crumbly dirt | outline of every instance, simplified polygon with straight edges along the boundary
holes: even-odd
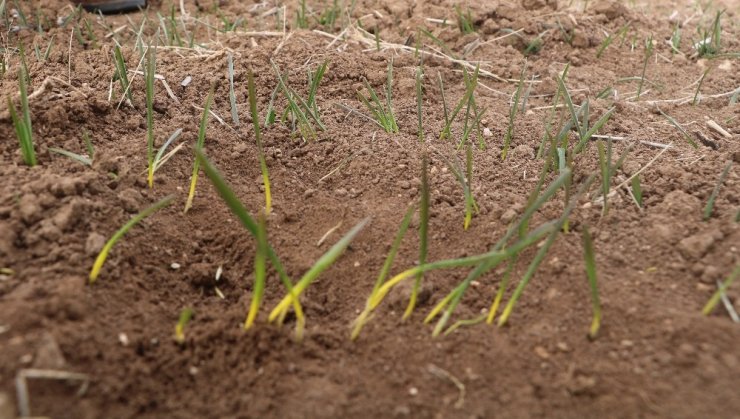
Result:
[[[144,13],[100,17],[85,13],[97,40],[80,44],[69,26],[55,24],[73,11],[64,0],[20,2],[29,21],[45,15],[44,33],[20,27],[18,17],[1,31],[7,70],[0,80],[0,96],[17,97],[19,58],[14,46],[23,41],[30,73],[31,109],[39,166],[24,166],[5,104],[0,111],[0,265],[14,271],[0,277],[0,393],[15,395],[15,376],[21,369],[42,368],[89,374],[89,388],[79,397],[76,384],[34,379],[30,384],[32,415],[64,418],[189,417],[490,417],[739,418],[737,379],[740,373],[740,330],[721,306],[708,318],[700,312],[720,281],[740,262],[740,171],[740,107],[727,94],[740,86],[740,60],[730,57],[703,59],[692,55],[697,26],[709,26],[716,10],[697,10],[691,1],[654,2],[575,2],[534,0],[470,2],[476,34],[461,35],[451,1],[359,0],[350,16],[386,42],[416,46],[419,27],[426,27],[456,55],[481,42],[465,59],[506,80],[481,75],[476,100],[484,108],[485,149],[475,148],[473,193],[481,209],[464,232],[462,189],[445,163],[455,155],[464,161],[464,153],[457,149],[462,123],[455,123],[452,140],[437,140],[444,118],[437,74],[444,76],[447,101],[452,105],[465,93],[461,69],[446,58],[425,57],[424,144],[418,140],[414,76],[418,62],[413,52],[358,43],[354,35],[336,40],[313,29],[338,35],[347,18],[328,28],[311,21],[309,29],[295,29],[296,2],[286,2],[288,37],[266,33],[283,30],[282,4],[227,1],[184,2],[200,49],[158,48],[156,72],[165,78],[177,101],[157,81],[154,119],[157,146],[179,127],[185,147],[157,172],[153,190],[146,186],[146,120],[143,76],[133,76],[133,105],[118,105],[121,93],[114,75],[112,27],[133,72],[140,58],[134,44]],[[430,154],[431,211],[429,261],[486,252],[522,210],[543,163],[535,157],[556,86],[554,76],[571,62],[567,83],[577,104],[590,98],[592,121],[613,105],[617,110],[599,134],[625,138],[614,142],[615,157],[633,147],[612,186],[641,170],[645,208],[638,208],[623,188],[610,199],[610,212],[602,219],[595,188],[582,201],[524,293],[506,327],[478,324],[435,339],[422,319],[468,272],[460,269],[426,274],[419,307],[407,322],[401,320],[409,289],[394,289],[356,342],[349,339],[349,325],[363,307],[408,203],[418,198],[422,154]],[[255,72],[261,120],[276,82],[270,59],[289,75],[290,83],[304,93],[305,74],[326,59],[331,63],[317,94],[326,131],[305,142],[281,122],[262,129],[275,209],[268,221],[269,238],[292,278],[298,277],[352,225],[369,216],[372,220],[340,259],[301,296],[309,323],[301,344],[292,338],[293,318],[282,328],[267,324],[267,312],[285,293],[275,273],[270,276],[258,325],[247,333],[241,328],[251,296],[254,242],[229,211],[205,177],[201,176],[193,208],[183,216],[201,110],[211,85],[215,85],[214,117],[210,119],[205,150],[251,212],[263,206],[260,172],[247,98],[247,67]],[[355,96],[365,79],[381,91],[389,58],[394,57],[394,104],[401,133],[387,134],[371,122],[336,105],[341,104],[366,112]],[[602,330],[595,341],[586,338],[591,319],[590,293],[584,267],[580,233],[586,223],[594,235],[604,316]],[[144,221],[114,247],[96,285],[87,285],[87,275],[103,242],[138,211],[171,193],[177,202]],[[498,268],[471,286],[455,314],[455,320],[475,317],[488,308],[504,271]],[[511,152],[504,162],[500,157],[512,93],[526,59],[528,110],[517,116]],[[725,0],[721,41],[725,52],[740,51],[738,2]],[[96,149],[92,168],[49,151],[50,146],[85,154],[82,133],[87,131]],[[417,264],[419,238],[408,233],[392,272]],[[233,53],[240,128],[231,121],[228,94],[227,55]],[[599,168],[594,142],[575,160],[576,182]],[[656,54],[647,62],[645,92],[636,101],[637,81],[642,71],[644,38],[653,33]],[[720,191],[710,220],[702,221],[702,210],[728,161],[735,162]],[[153,4],[145,40],[159,27],[155,11],[180,17],[179,1]],[[181,346],[173,342],[173,327],[185,306],[196,312]],[[562,193],[536,216],[537,223],[558,217],[563,207]],[[699,144],[694,149],[657,109],[678,120]],[[597,58],[600,42],[630,22],[624,41],[618,38]],[[681,53],[672,54],[668,41],[677,23],[682,26]],[[535,251],[523,254],[512,275],[521,279]],[[542,33],[540,52],[524,57],[525,43]],[[225,21],[246,20],[236,33],[221,33]],[[43,53],[51,41],[48,61],[39,63],[33,45]],[[606,99],[595,98],[608,85],[617,91]],[[708,127],[709,119],[724,127],[729,137]],[[423,37],[425,51],[445,50]],[[731,302],[740,299],[740,286],[727,291]],[[340,222],[339,228],[317,247],[317,241]],[[322,10],[326,3],[309,0],[309,9]],[[691,103],[706,68],[698,103]],[[448,19],[448,27],[427,18]]]

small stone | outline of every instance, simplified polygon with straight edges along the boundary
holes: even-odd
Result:
[[[86,254],[91,255],[98,254],[102,249],[106,241],[105,237],[98,233],[94,232],[87,237],[85,244],[85,250]]]
[[[411,186],[410,182],[405,180],[403,180],[399,182],[399,187],[402,189],[409,189]]]
[[[189,374],[194,376],[198,374],[199,370],[197,367],[193,366],[189,367]]]
[[[538,346],[534,348],[534,350],[535,354],[542,359],[549,359],[550,355],[547,350],[543,347],[542,346]]]
[[[620,342],[620,345],[624,347],[632,347],[634,346],[634,342],[630,340],[625,339]]]
[[[483,130],[483,136],[487,138],[489,138],[493,136],[492,131],[487,127],[486,126]]]
[[[172,264],[171,262],[170,268],[173,270],[177,270],[181,268],[181,265],[179,263],[175,262],[173,262]]]
[[[346,196],[348,192],[347,191],[345,188],[339,188],[335,190],[335,194],[340,197],[342,197]]]
[[[126,334],[124,333],[119,333],[118,338],[119,342],[124,346],[128,346],[129,342],[129,340]]]
[[[556,345],[556,346],[560,351],[565,352],[569,352],[570,350],[569,346],[564,342],[558,342]]]
[[[303,197],[305,198],[309,198],[313,196],[316,192],[316,189],[306,189],[304,192]]]
[[[355,188],[351,188],[349,192],[349,197],[352,198],[356,198],[361,195],[361,191],[356,190]]]
[[[410,387],[408,391],[410,396],[417,396],[419,392],[417,388],[415,387]]]
[[[509,223],[517,216],[517,212],[513,209],[509,208],[501,215],[500,220],[504,223],[508,224]]]
[[[192,81],[192,77],[191,76],[187,76],[181,81],[180,85],[183,87],[187,87]]]

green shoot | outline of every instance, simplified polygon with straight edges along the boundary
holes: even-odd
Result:
[[[320,83],[323,78],[328,66],[329,61],[325,60],[317,69],[314,73],[308,70],[308,97],[306,101],[307,106],[312,112],[314,114],[318,116],[319,114],[319,109],[316,102],[316,96],[318,89]]]
[[[120,48],[117,44],[114,48],[114,60],[116,71],[116,76],[120,82],[122,91],[128,100],[132,103],[132,94],[129,81],[127,74],[127,67]]]
[[[639,208],[643,208],[643,196],[640,178],[639,174],[633,177],[631,183],[631,192]]]
[[[369,218],[363,220],[356,225],[321,257],[313,265],[296,284],[293,290],[294,294],[294,298],[298,298],[303,291],[324,271],[330,267],[341,255],[354,239],[366,225],[369,221]],[[290,307],[291,303],[291,294],[289,293],[277,304],[268,317],[268,321],[272,322],[276,320],[281,324]],[[296,337],[300,340],[303,334],[303,324],[296,325]]]
[[[352,340],[357,338],[362,328],[367,321],[371,311],[370,302],[378,291],[385,281],[408,228],[416,208],[412,203],[409,207],[401,223],[397,233],[372,291],[367,301],[365,309],[357,319],[353,323],[354,326],[351,335]]]
[[[639,100],[642,90],[645,79],[645,76],[647,65],[652,55],[653,47],[653,36],[651,35],[645,40],[645,55],[640,80],[638,87],[636,98],[635,101]]]
[[[229,97],[231,108],[231,114],[235,127],[239,128],[240,124],[236,101],[236,97],[234,89],[234,67],[233,56],[230,52],[228,55],[228,61],[227,68],[228,66],[229,89]]]
[[[387,80],[385,88],[385,103],[381,102],[374,90],[367,80],[364,81],[365,86],[369,93],[369,98],[365,97],[359,90],[357,93],[358,99],[366,106],[371,113],[377,124],[388,133],[397,133],[399,130],[393,110],[392,101],[393,62],[393,58],[389,62],[387,70]]]
[[[88,132],[85,130],[83,130],[82,138],[85,145],[87,154],[91,162],[94,158],[95,154],[95,150]]]
[[[306,0],[300,0],[300,7],[296,13],[296,24],[298,28],[303,29],[307,29],[308,27],[307,11]]]
[[[255,278],[252,293],[252,299],[248,315],[245,321],[244,327],[245,331],[251,328],[257,315],[263,297],[266,280],[267,255],[269,245],[267,239],[265,214],[260,214],[257,226],[257,250],[255,255],[254,270],[254,274]]]
[[[248,92],[250,108],[258,151],[258,155],[262,176],[264,189],[265,203],[265,213],[268,217],[271,212],[272,203],[271,191],[271,187],[267,165],[264,154],[261,138],[261,132],[259,124],[259,119],[256,100],[256,91],[253,74],[250,67],[247,74],[248,80]]]
[[[423,142],[424,140],[423,117],[422,113],[423,97],[423,90],[422,79],[424,75],[423,69],[420,65],[416,71],[416,89],[417,105],[418,127],[418,135],[419,141]]]
[[[692,101],[692,105],[696,105],[698,102],[700,95],[700,90],[707,75],[710,71],[712,67],[708,67],[704,72],[698,83],[696,91]]]
[[[545,235],[549,236],[548,243],[554,241],[553,236],[557,234],[575,205],[574,199],[567,206],[562,216],[557,222],[547,223],[509,247],[502,258],[491,259],[480,264],[444,299],[433,309],[425,319],[425,323],[430,322],[443,308],[445,311],[438,321],[433,331],[433,336],[438,336],[446,325],[470,284],[475,280],[504,261],[514,259],[525,248],[537,242]],[[524,224],[528,223],[534,212],[553,196],[555,192],[568,183],[570,178],[570,172],[567,168],[547,189],[535,202],[526,209],[519,222],[514,225],[510,226],[503,238],[497,242],[492,252],[501,250],[517,231],[521,231]],[[535,258],[527,275],[522,281],[527,282],[531,277],[547,251],[547,244],[538,252],[539,261]],[[502,316],[508,316],[513,308],[513,302],[510,301]],[[518,290],[519,294],[524,290],[521,282]]]
[[[420,205],[419,212],[420,216],[419,225],[419,238],[420,242],[419,253],[419,264],[422,265],[426,263],[428,248],[428,235],[429,217],[430,195],[430,189],[428,179],[428,158],[425,154],[422,158],[421,190]],[[407,319],[412,313],[415,307],[418,295],[423,278],[423,273],[419,273],[416,278],[407,307],[402,318]]]
[[[716,306],[719,302],[722,296],[726,291],[732,284],[740,275],[740,264],[737,264],[734,269],[731,273],[721,285],[718,290],[714,293],[708,302],[707,302],[702,311],[703,315],[707,316],[712,313]]]
[[[47,148],[49,151],[72,159],[86,166],[92,166],[92,161],[89,157],[85,156],[72,152],[63,149],[52,147]]]
[[[463,106],[467,105],[469,106],[474,103],[473,98],[475,90],[477,86],[478,78],[480,69],[480,65],[478,64],[472,76],[470,76],[465,68],[463,68],[463,75],[466,85],[466,89],[465,93],[452,112],[446,119],[446,123],[440,134],[440,140],[451,137],[451,126],[458,113],[461,111]],[[445,106],[446,108],[446,101]]]
[[[471,13],[469,8],[463,13],[459,6],[460,5],[455,5],[455,10],[457,17],[458,27],[461,33],[464,35],[475,33],[475,29],[474,22],[472,18]]]
[[[168,196],[143,210],[131,219],[114,234],[106,243],[97,257],[89,275],[89,283],[92,284],[96,281],[111,249],[129,230],[143,220],[159,210],[169,205],[173,202],[174,198],[173,196]]]
[[[489,310],[488,314],[486,318],[486,323],[490,325],[494,320],[506,289],[513,270],[516,265],[519,256],[514,255],[510,261],[502,279],[498,287],[498,290],[496,294]]]
[[[513,137],[514,129],[514,121],[518,110],[520,98],[524,83],[524,77],[526,70],[526,62],[522,69],[517,86],[509,112],[509,121],[506,133],[504,139],[504,143],[501,154],[501,159],[506,160],[511,141]]]
[[[611,34],[609,34],[600,45],[598,49],[596,54],[596,58],[599,59],[603,53],[610,45],[613,41],[615,37]]]
[[[147,142],[148,178],[148,186],[153,189],[154,173],[154,130],[153,113],[154,91],[154,82],[156,66],[156,48],[150,45],[147,51],[146,82],[146,98]]]
[[[444,116],[445,126],[449,126],[451,124],[448,112],[448,107],[446,99],[445,94],[444,82],[442,77],[441,72],[438,71],[438,79],[441,98],[443,105]]]
[[[473,158],[471,146],[469,142],[466,147],[466,170],[464,173],[461,169],[459,163],[455,164],[448,162],[448,166],[462,186],[464,194],[465,202],[464,230],[468,229],[472,219],[473,211],[478,212],[478,207],[472,194],[472,180]]]
[[[607,140],[607,152],[604,148],[603,142],[599,141],[597,144],[602,183],[603,204],[602,211],[602,216],[606,215],[608,211],[608,197],[610,189],[612,170],[611,164],[612,152],[612,145],[611,140]]]
[[[678,121],[673,118],[658,108],[658,110],[669,122],[672,125],[681,133],[684,139],[686,139],[693,148],[698,149],[698,145],[692,138],[689,134],[678,122]]]
[[[680,48],[681,39],[682,35],[681,34],[681,29],[677,22],[674,29],[674,30],[671,36],[670,41],[671,50],[672,54],[681,53]]]
[[[593,318],[589,334],[589,338],[594,339],[597,335],[600,328],[602,314],[597,281],[597,274],[593,241],[588,229],[588,225],[584,225],[582,234],[585,268],[591,291],[591,295],[593,310]]]
[[[278,84],[277,88],[283,93],[288,103],[288,106],[284,115],[290,114],[293,121],[293,128],[295,129],[296,124],[301,136],[305,140],[316,138],[316,131],[313,127],[312,120],[320,129],[325,131],[325,127],[321,121],[315,99],[316,90],[326,68],[326,61],[312,76],[309,72],[309,99],[312,104],[307,100],[303,99],[296,91],[288,86],[286,81],[282,76],[276,64],[271,62],[278,79]],[[267,117],[270,121],[275,117],[271,115],[274,112],[270,104]]]
[[[256,238],[258,234],[258,225],[241,202],[239,200],[231,187],[225,181],[223,177],[207,158],[202,150],[196,148],[195,153],[197,159],[206,175],[210,180],[221,197],[232,212],[239,220],[252,236]],[[291,298],[291,303],[296,314],[297,328],[305,322],[302,308],[295,292],[292,281],[287,275],[278,257],[271,246],[268,245],[267,251],[267,255],[272,265],[278,273],[281,280]]]
[[[187,325],[193,317],[193,310],[190,308],[184,308],[181,312],[177,323],[175,327],[175,331],[174,338],[177,343],[181,345],[185,342],[185,337],[184,330]]]
[[[337,18],[341,16],[341,9],[338,3],[338,0],[333,0],[332,6],[327,6],[322,13],[316,20],[318,24],[323,26],[329,29],[333,29]]]
[[[182,143],[166,154],[165,153],[168,147],[179,137],[182,132],[181,128],[175,131],[168,139],[159,149],[156,154],[154,160],[154,172],[156,173],[169,159],[178,151],[183,147]]]
[[[213,98],[215,86],[212,86],[206,101],[200,123],[198,135],[195,148],[197,150],[203,150],[210,110]],[[196,187],[200,166],[200,161],[196,159],[193,165],[193,169],[191,177],[191,182],[185,207],[183,212],[187,213],[192,206],[195,194]]]
[[[710,196],[710,197],[704,209],[703,216],[703,220],[706,221],[711,217],[716,199],[719,193],[720,189],[726,178],[729,173],[732,166],[732,161],[729,161],[722,172],[718,181]]]
[[[13,101],[8,96],[8,107],[12,122],[14,126],[19,143],[23,159],[26,165],[34,167],[37,163],[33,142],[32,127],[28,98],[27,85],[27,80],[28,76],[26,66],[20,66],[19,81],[20,94],[21,116],[18,115]]]
[[[718,55],[721,50],[721,16],[724,11],[718,11],[710,28],[705,28],[699,27],[697,30],[700,37],[700,40],[694,44],[696,50],[699,57],[710,57]]]
[[[589,187],[595,177],[592,174],[583,184],[578,194],[571,200],[563,214],[556,224],[556,228],[552,231],[544,244],[539,249],[525,274],[522,278],[503,311],[497,323],[499,327],[505,325],[522,293],[546,255],[549,249],[568,220],[568,216],[573,207],[576,203],[578,197]],[[570,173],[567,173],[568,180],[570,177]]]

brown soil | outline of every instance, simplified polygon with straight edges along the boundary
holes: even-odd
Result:
[[[83,396],[75,396],[77,386],[46,380],[30,381],[32,414],[54,417],[550,417],[739,417],[740,331],[721,306],[708,318],[699,312],[720,281],[740,260],[740,177],[732,170],[719,193],[712,218],[702,222],[702,211],[727,161],[740,162],[740,109],[724,94],[740,87],[740,61],[732,58],[696,59],[691,46],[698,25],[708,26],[715,11],[697,11],[687,1],[623,6],[615,2],[574,3],[550,1],[485,1],[470,7],[478,33],[462,36],[455,24],[444,27],[425,18],[455,19],[452,1],[361,0],[352,13],[367,28],[378,28],[381,40],[402,44],[423,25],[459,54],[476,38],[484,42],[466,58],[504,79],[517,79],[524,63],[524,42],[517,35],[495,40],[511,27],[528,40],[545,31],[542,51],[527,58],[528,76],[534,75],[526,112],[517,117],[511,154],[503,163],[499,157],[515,83],[482,77],[476,96],[486,112],[486,150],[474,149],[474,193],[481,210],[464,232],[462,190],[443,159],[456,153],[456,141],[437,141],[443,118],[437,73],[444,75],[448,102],[455,103],[464,92],[461,70],[446,59],[426,58],[424,110],[427,143],[418,142],[414,74],[418,62],[413,53],[369,50],[354,39],[336,40],[310,30],[292,30],[297,2],[287,3],[289,38],[218,32],[224,18],[245,17],[247,31],[282,31],[282,20],[269,3],[222,1],[218,12],[210,2],[185,3],[190,14],[200,20],[195,33],[201,50],[158,48],[157,70],[171,86],[179,104],[157,82],[155,125],[158,146],[179,127],[187,146],[158,171],[154,189],[145,186],[146,126],[143,77],[133,79],[134,106],[115,107],[121,94],[117,83],[109,100],[113,42],[99,17],[86,13],[98,42],[81,45],[67,28],[2,30],[8,71],[0,80],[1,97],[18,95],[18,40],[25,42],[32,90],[45,88],[30,100],[39,166],[23,166],[5,104],[0,119],[0,266],[16,273],[0,277],[0,392],[15,395],[15,375],[24,368],[44,368],[89,374],[91,383]],[[561,235],[520,300],[507,328],[478,324],[435,339],[422,319],[468,272],[462,269],[427,274],[420,305],[407,323],[400,320],[409,290],[395,289],[356,342],[349,341],[349,325],[363,307],[408,203],[417,198],[422,153],[431,153],[430,261],[483,253],[503,234],[512,216],[521,212],[543,162],[535,157],[556,85],[553,76],[571,62],[568,84],[577,104],[590,97],[593,116],[615,104],[617,112],[599,133],[627,138],[615,143],[615,156],[635,146],[614,180],[619,183],[650,162],[662,150],[637,140],[673,145],[642,173],[644,209],[638,209],[624,190],[613,196],[607,217],[585,197],[571,218],[571,232]],[[272,57],[296,87],[305,83],[305,73],[327,58],[331,65],[317,95],[327,130],[314,141],[304,142],[279,122],[263,131],[275,202],[268,236],[293,278],[299,277],[348,228],[367,216],[373,219],[342,257],[302,295],[308,322],[304,342],[293,342],[291,318],[283,329],[267,324],[266,313],[285,293],[275,274],[270,277],[258,326],[246,333],[241,327],[251,296],[254,243],[202,176],[192,211],[182,215],[200,114],[210,85],[216,83],[214,110],[228,125],[211,118],[206,141],[207,152],[252,212],[264,205],[247,98],[246,68],[256,71],[261,119],[276,81],[268,61]],[[362,110],[355,93],[364,78],[381,90],[389,57],[394,56],[394,102],[401,132],[394,136],[334,105],[340,103]],[[97,284],[89,286],[86,278],[102,242],[139,210],[170,193],[177,202],[136,227],[113,249]],[[604,318],[601,333],[593,342],[586,338],[592,314],[579,234],[586,223],[594,233]],[[503,272],[496,269],[469,289],[454,318],[473,318],[488,307]],[[104,18],[110,29],[128,25],[117,35],[132,70],[140,56],[133,47],[142,13]],[[724,51],[740,51],[738,3],[726,0],[722,39]],[[30,21],[35,8],[52,23],[72,13],[64,0],[21,2]],[[92,168],[48,151],[53,146],[84,154],[81,132],[88,131],[97,150]],[[242,128],[231,127],[226,63],[229,50],[234,56],[236,93]],[[617,80],[641,75],[644,40],[652,32],[656,54],[647,65],[645,94],[632,101],[638,83]],[[401,248],[393,273],[417,263],[418,237],[410,232]],[[196,312],[183,346],[173,342],[173,326],[185,306]],[[575,161],[577,181],[598,168],[596,146],[592,146]],[[696,150],[657,112],[657,106],[678,120],[700,142]],[[681,54],[672,54],[668,43],[676,21],[684,23]],[[630,22],[628,33],[595,58],[601,40]],[[536,222],[556,218],[562,210],[562,195],[543,208]],[[169,15],[173,1],[154,5],[146,35],[156,32],[155,9]],[[54,36],[48,63],[39,63],[31,46],[36,42],[42,52]],[[523,275],[534,253],[527,251],[514,271],[515,279]],[[691,106],[698,80],[709,67],[698,104]],[[617,88],[618,98],[594,99],[607,85]],[[732,134],[728,138],[707,127],[710,118]],[[225,298],[216,296],[214,274],[220,266],[224,272],[218,286]],[[320,246],[315,243],[341,220],[341,227]],[[737,286],[727,292],[732,302],[740,298]]]

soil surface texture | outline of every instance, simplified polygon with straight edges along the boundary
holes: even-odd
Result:
[[[740,261],[740,6],[737,1],[508,1],[394,0],[320,1],[155,0],[146,11],[104,16],[77,10],[65,0],[3,2],[0,148],[0,419],[23,413],[56,418],[381,418],[740,418],[740,330],[723,302],[708,316],[701,309]],[[558,235],[503,327],[483,322],[462,325],[447,335],[431,336],[435,322],[423,323],[430,310],[469,275],[470,267],[426,272],[413,314],[403,321],[414,278],[393,288],[354,341],[350,339],[352,322],[364,308],[408,206],[421,198],[423,158],[428,157],[429,210],[427,262],[487,253],[524,212],[546,164],[545,189],[558,177],[557,156],[543,140],[547,128],[555,134],[572,116],[562,97],[553,109],[559,77],[569,64],[565,84],[583,126],[592,126],[608,111],[612,116],[568,163],[574,172],[568,195],[561,189],[534,214],[529,230],[561,216],[567,199],[577,197],[565,231]],[[253,71],[263,148],[271,183],[272,211],[266,220],[267,236],[290,278],[297,281],[326,251],[363,218],[370,220],[341,256],[300,295],[307,324],[302,342],[295,339],[296,316],[290,312],[281,328],[267,317],[287,291],[270,265],[263,303],[254,327],[243,330],[253,291],[256,241],[231,212],[202,170],[192,208],[184,214],[201,117],[211,85],[215,89],[203,150],[253,216],[266,206],[248,94],[248,71]],[[472,194],[479,208],[465,230],[465,195],[454,170],[466,171],[465,105],[453,120],[450,138],[438,138],[479,64],[475,103],[482,114],[471,132]],[[323,128],[304,139],[293,124],[275,72],[304,99],[308,96],[307,77],[327,60],[328,67],[315,96]],[[145,74],[147,45],[157,45],[153,109],[155,152],[177,129],[182,132],[166,151],[178,149],[156,172],[152,189],[147,184],[147,117]],[[447,325],[486,314],[508,269],[503,263],[471,283]],[[8,105],[8,97],[20,112],[21,44],[28,73],[29,104],[37,166],[24,164]],[[392,105],[400,132],[387,134],[356,95],[371,85],[384,102],[389,62],[393,64]],[[171,194],[175,201],[135,226],[113,247],[96,283],[88,284],[89,271],[106,241],[139,211]],[[588,339],[593,311],[581,237],[587,225],[593,239],[603,319],[596,339]],[[390,272],[394,275],[419,264],[419,213],[414,215]],[[506,304],[545,240],[520,253],[502,300]],[[613,168],[607,212],[604,208],[598,143],[611,148]],[[130,83],[131,101],[124,96],[113,59],[120,45]],[[513,103],[522,73],[523,81],[506,159],[501,158]],[[173,337],[182,310],[194,312],[180,344]],[[417,69],[422,63],[422,142],[418,134]],[[87,157],[86,136],[95,150],[90,165],[58,153],[60,149]],[[17,378],[26,374],[28,403],[17,400]],[[740,306],[740,283],[725,290],[729,305]],[[233,61],[235,122],[230,99],[229,56]],[[575,128],[564,137],[571,152],[580,140]],[[720,10],[719,48],[714,51],[713,24]],[[583,195],[575,193],[593,172],[597,179]],[[710,216],[703,214],[719,182]],[[633,177],[640,180],[641,198],[635,198]],[[272,103],[275,122],[266,121]]]

